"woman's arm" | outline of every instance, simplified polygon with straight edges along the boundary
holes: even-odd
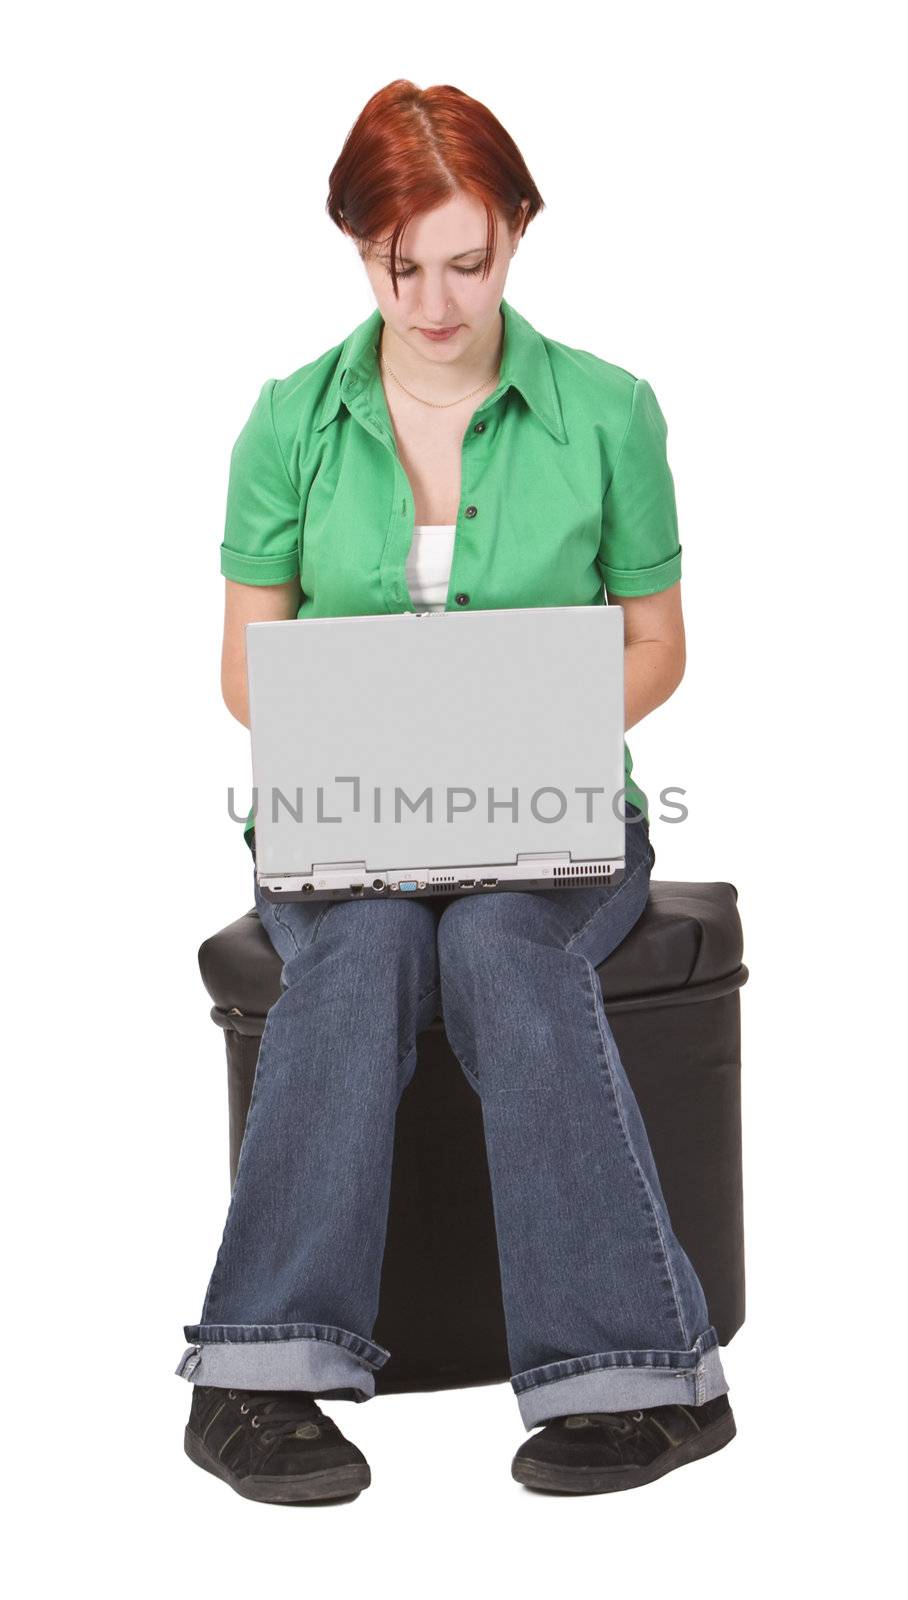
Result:
[[[297,617],[301,599],[300,581],[298,576],[282,584],[252,585],[226,580],[225,607],[221,670],[221,687],[224,700],[232,715],[245,726],[249,727],[248,694],[244,630],[247,622],[289,620]]]
[[[609,603],[620,605],[624,612],[624,676],[625,726],[627,730],[670,697],[683,678],[686,660],[686,647],[679,581],[663,591],[645,596],[619,596],[606,592]]]

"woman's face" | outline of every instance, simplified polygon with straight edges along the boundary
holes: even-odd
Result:
[[[497,214],[498,233],[495,257],[488,277],[482,278],[486,236],[486,213],[481,203],[460,192],[442,206],[411,221],[399,242],[398,277],[399,299],[394,296],[390,270],[389,242],[385,239],[361,257],[386,327],[422,360],[442,365],[459,361],[474,347],[487,348],[493,327],[497,330],[500,304],[511,259],[519,237],[519,227],[510,235],[502,215]],[[446,339],[430,339],[421,330],[456,328],[456,332]]]

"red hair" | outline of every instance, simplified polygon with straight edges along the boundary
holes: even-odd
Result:
[[[436,85],[424,90],[408,80],[398,78],[370,97],[346,138],[330,176],[326,210],[338,228],[367,249],[390,237],[392,287],[397,297],[397,254],[401,236],[412,218],[441,206],[460,190],[482,202],[487,215],[487,236],[483,278],[489,275],[497,246],[497,213],[502,214],[510,227],[516,222],[522,201],[529,201],[520,236],[544,204],[516,144],[486,106],[451,85]]]

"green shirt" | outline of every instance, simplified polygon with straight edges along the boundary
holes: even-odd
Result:
[[[682,576],[673,478],[666,457],[666,422],[649,383],[589,352],[546,338],[502,298],[504,333],[499,382],[473,413],[463,437],[461,493],[446,610],[607,604],[605,590],[616,596],[647,595],[668,588]],[[416,523],[412,490],[398,454],[376,355],[383,317],[377,308],[348,338],[282,380],[267,379],[231,454],[221,573],[242,584],[266,585],[301,578],[300,619],[414,611],[405,571]],[[648,816],[647,797],[631,778],[632,759],[625,741],[625,799]]]

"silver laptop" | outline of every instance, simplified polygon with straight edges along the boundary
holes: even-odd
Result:
[[[251,623],[245,628],[253,770],[257,880],[263,896],[275,902],[566,888],[610,882],[625,867],[623,609],[605,605],[408,613]]]

